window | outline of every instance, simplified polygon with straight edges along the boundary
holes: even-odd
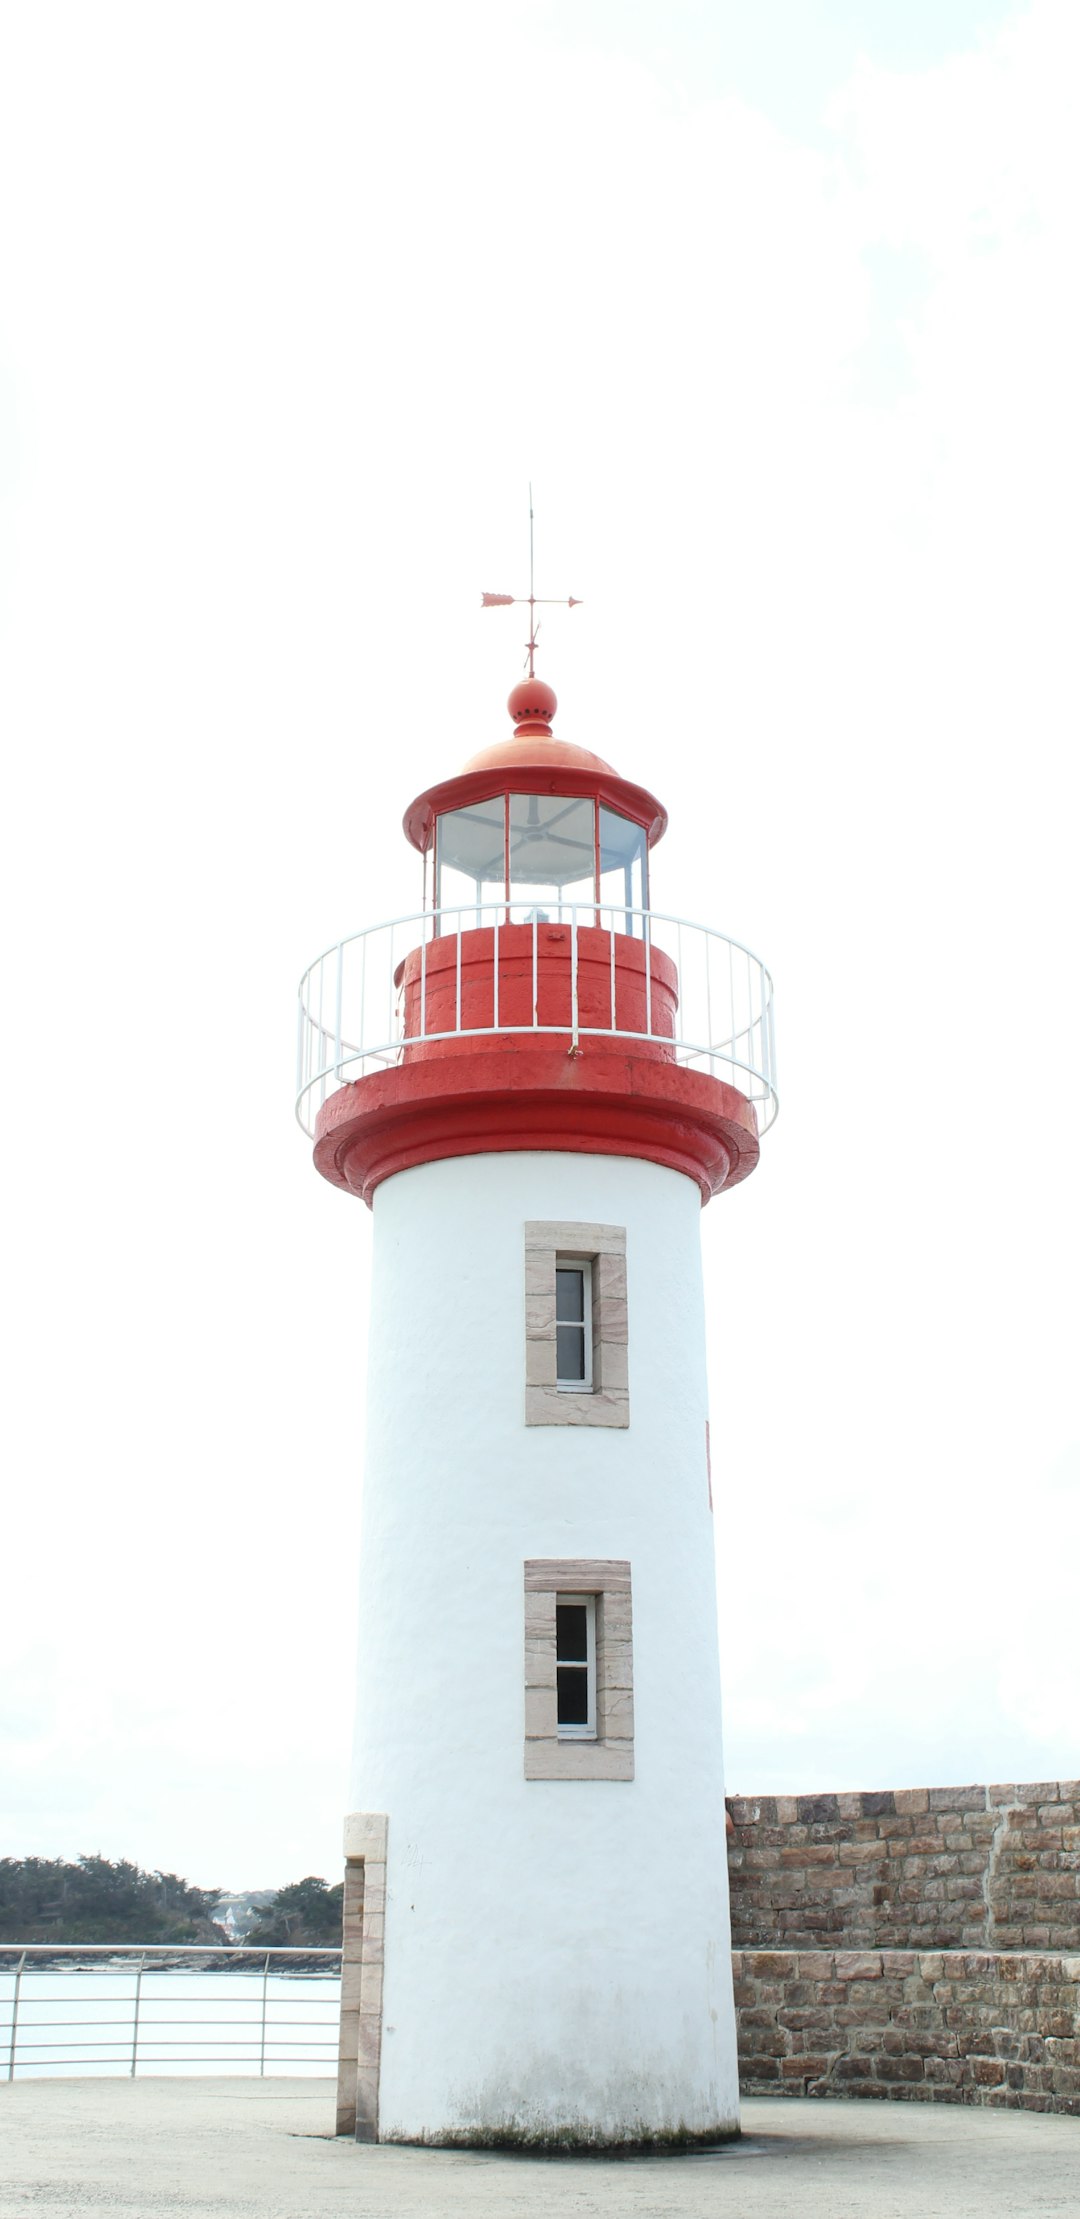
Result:
[[[543,1560],[527,1560],[524,1566],[525,1658],[525,1723],[524,1768],[526,1780],[579,1780],[628,1781],[634,1778],[634,1741],[630,1564],[623,1560]]]
[[[626,1235],[623,1227],[567,1222],[529,1222],[525,1228],[526,1375],[524,1420],[527,1425],[583,1424],[623,1428],[629,1424]]]
[[[556,1257],[555,1281],[556,1293],[556,1383],[560,1391],[592,1390],[592,1269],[590,1261]]]
[[[507,922],[566,920],[576,909],[580,921],[639,936],[644,928],[640,915],[648,902],[648,839],[646,826],[592,797],[504,792],[436,816],[434,850],[434,899],[436,908],[477,910],[485,903],[507,903]]]
[[[556,1594],[556,1696],[557,1730],[559,1739],[596,1739],[596,1596]]]

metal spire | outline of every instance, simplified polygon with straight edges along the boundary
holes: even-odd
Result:
[[[564,600],[535,596],[534,551],[534,519],[532,486],[530,482],[529,491],[529,535],[530,591],[529,596],[517,596],[495,593],[482,593],[482,608],[526,604],[530,607],[530,634],[527,644],[527,671],[530,678],[534,676],[534,662],[539,626],[535,617],[535,609],[539,606],[566,606],[570,608],[582,605],[581,600],[571,596]]]

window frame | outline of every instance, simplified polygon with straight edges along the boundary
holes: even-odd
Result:
[[[432,905],[436,912],[473,907],[474,902],[443,904],[443,870],[453,869],[475,886],[475,906],[481,907],[484,902],[505,904],[508,923],[514,898],[511,864],[512,813],[514,801],[552,798],[575,806],[580,800],[591,807],[593,815],[592,864],[591,883],[584,878],[577,882],[581,891],[557,903],[559,911],[593,909],[599,924],[601,909],[625,910],[627,933],[633,933],[632,911],[637,908],[646,913],[650,907],[648,822],[598,795],[569,795],[559,792],[549,796],[546,789],[511,786],[435,814],[430,842]],[[444,819],[480,811],[492,803],[502,806],[502,877],[478,878],[457,864],[447,862],[442,851],[446,836],[441,830]],[[603,880],[620,866],[611,863],[604,869],[603,815],[607,814],[641,833],[640,848],[623,867],[623,892],[616,899],[604,901]],[[634,864],[640,864],[640,901],[632,903]],[[427,858],[425,851],[425,899]]]
[[[631,1570],[629,1560],[539,1559],[524,1562],[524,1607],[525,1713],[524,1774],[526,1781],[633,1781],[634,1775],[633,1648]],[[595,1652],[595,1730],[591,1736],[559,1728],[557,1712],[557,1606],[559,1599],[574,1600],[593,1597]]]
[[[627,1268],[625,1227],[566,1221],[527,1221],[524,1228],[525,1358],[525,1425],[580,1425],[622,1428],[629,1426]],[[588,1384],[558,1379],[556,1271],[560,1263],[590,1265],[588,1323],[591,1335]]]
[[[569,1256],[557,1251],[555,1257],[556,1291],[555,1333],[556,1337],[556,1387],[560,1393],[592,1393],[594,1388],[593,1369],[594,1318],[593,1313],[593,1259],[587,1256]],[[580,1377],[560,1377],[558,1371],[558,1337],[560,1325],[572,1324],[576,1327],[577,1321],[558,1319],[558,1275],[560,1271],[580,1272],[582,1277],[582,1304],[583,1368]]]
[[[595,1741],[597,1736],[597,1596],[589,1592],[571,1593],[556,1591],[555,1599],[556,1619],[556,1721],[557,1735],[560,1740]],[[584,1606],[586,1614],[586,1655],[584,1661],[560,1658],[558,1648],[558,1611],[562,1606]],[[565,1723],[558,1719],[558,1673],[569,1669],[584,1673],[586,1689],[586,1719],[584,1723]]]

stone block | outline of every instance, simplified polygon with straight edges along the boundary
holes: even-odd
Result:
[[[344,1823],[344,1852],[346,1859],[381,1860],[385,1858],[388,1821],[385,1814],[373,1813],[352,1813],[347,1816]]]
[[[877,2058],[874,2068],[874,2075],[877,2080],[893,2082],[900,2086],[922,2081],[924,2074],[924,2062],[920,2056],[889,2056]]]
[[[526,1290],[525,1311],[526,1337],[531,1340],[549,1340],[554,1334],[556,1318],[554,1285],[541,1292]]]
[[[626,1345],[628,1341],[628,1305],[625,1295],[620,1296],[604,1293],[601,1297],[598,1338],[604,1343]]]
[[[599,1385],[604,1393],[615,1395],[626,1392],[628,1387],[628,1348],[625,1342],[605,1334],[598,1350]]]
[[[873,2073],[873,2064],[869,2058],[854,2058],[845,2056],[838,2059],[833,2068],[832,2077],[839,2083],[848,2084],[859,2081],[870,2081]]]
[[[879,1979],[882,1975],[882,1961],[879,1952],[842,1951],[837,1953],[835,1959],[835,1976],[838,1981],[856,1981]]]
[[[897,1813],[903,1815],[913,1815],[926,1812],[929,1807],[929,1792],[924,1789],[894,1790],[894,1805]]]
[[[834,1975],[834,1953],[810,1949],[799,1953],[797,1960],[797,1971],[799,1979],[814,1983],[831,1980]]]
[[[797,1805],[799,1820],[808,1825],[821,1825],[837,1820],[839,1816],[839,1799],[835,1793],[815,1796],[801,1796],[797,1798]]]
[[[931,1812],[956,1812],[982,1810],[986,1808],[986,1789],[979,1784],[953,1788],[933,1788],[928,1791],[928,1805]]]
[[[860,1812],[863,1817],[876,1819],[895,1815],[898,1806],[894,1791],[863,1792],[858,1798]]]
[[[526,1380],[527,1392],[532,1389],[556,1390],[557,1370],[557,1351],[554,1336],[546,1338],[532,1337],[526,1340]]]

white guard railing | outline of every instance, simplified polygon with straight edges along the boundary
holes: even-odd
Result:
[[[0,1946],[0,2076],[9,2079],[45,2073],[108,2074],[227,2072],[265,2076],[284,2072],[333,2074],[337,2060],[341,1950],[327,1947],[251,1949],[205,1945],[50,1945]]]
[[[330,947],[304,972],[299,993],[296,1115],[304,1131],[313,1135],[317,1113],[329,1095],[345,1084],[399,1063],[405,1042],[402,964],[416,952],[420,964],[414,1040],[444,1040],[493,1031],[571,1034],[574,1042],[598,1034],[663,1041],[681,1064],[698,1068],[738,1088],[754,1105],[762,1132],[777,1115],[772,980],[762,961],[741,944],[708,928],[653,911],[569,903],[538,917],[498,902],[414,914],[370,927]],[[679,980],[672,1041],[670,999],[651,1009],[651,963],[643,966],[644,1026],[635,1030],[616,1020],[616,942],[628,936],[673,960]],[[463,937],[485,927],[494,931],[492,1022],[479,1027],[463,1023]],[[559,1023],[540,1023],[537,983],[541,943],[553,925],[568,932],[569,997]],[[526,1022],[507,1022],[508,993],[499,1008],[508,924],[515,928],[513,966],[520,975],[520,928],[531,927],[533,989],[531,1015]],[[597,1013],[594,984],[589,1023],[582,1022],[577,995],[579,936],[588,931],[594,983],[597,928],[609,937],[611,993]],[[437,939],[443,980],[451,972],[450,1002],[441,994],[444,1029],[431,1030],[426,971],[428,949]],[[445,943],[457,942],[452,956]]]

